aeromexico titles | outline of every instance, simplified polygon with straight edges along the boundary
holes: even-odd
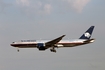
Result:
[[[37,48],[41,51],[45,50],[49,48],[50,48],[51,53],[52,52],[56,52],[56,49],[55,48],[69,47],[73,47],[87,44],[92,43],[93,43],[95,39],[90,37],[92,36],[92,33],[93,31],[95,26],[91,26],[80,38],[72,41],[70,40],[62,40],[63,37],[65,37],[65,35],[63,35],[59,37],[52,40],[41,40],[43,41],[39,40],[41,41],[35,40],[22,40],[19,42],[14,42],[11,44],[10,45],[14,47],[21,48]],[[16,50],[19,52],[19,49]]]

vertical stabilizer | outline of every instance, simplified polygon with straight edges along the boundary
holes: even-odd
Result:
[[[90,39],[91,36],[95,26],[91,26],[79,39]]]

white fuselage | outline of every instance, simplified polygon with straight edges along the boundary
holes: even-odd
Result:
[[[92,40],[88,42],[83,42],[87,40],[85,39],[77,39],[75,40],[62,40],[56,44],[54,45],[58,47],[58,48],[61,47],[72,47],[85,44],[90,43],[94,41],[94,39],[92,39]],[[26,40],[28,41],[24,40],[26,41],[14,42],[12,43],[11,46],[21,48],[36,48],[38,43],[45,43],[49,41],[50,40],[38,40],[32,41]]]

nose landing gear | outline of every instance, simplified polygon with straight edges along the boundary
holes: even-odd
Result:
[[[19,52],[20,51],[18,47],[17,48],[17,52]]]

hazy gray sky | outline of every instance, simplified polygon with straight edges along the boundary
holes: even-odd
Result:
[[[105,45],[104,47],[105,39],[105,0],[54,0],[6,0],[0,0],[0,70],[105,70]],[[57,53],[51,53],[48,48],[46,51],[42,51],[42,52],[37,49],[31,48],[33,49],[20,49],[20,52],[18,53],[15,48],[11,47],[10,45],[13,41],[17,41],[23,39],[53,39],[60,36],[66,33],[66,37],[63,39],[73,39],[78,38],[92,25],[96,26],[92,36],[92,37],[96,39],[94,43],[82,46],[80,46],[72,48],[61,48],[57,49]]]

